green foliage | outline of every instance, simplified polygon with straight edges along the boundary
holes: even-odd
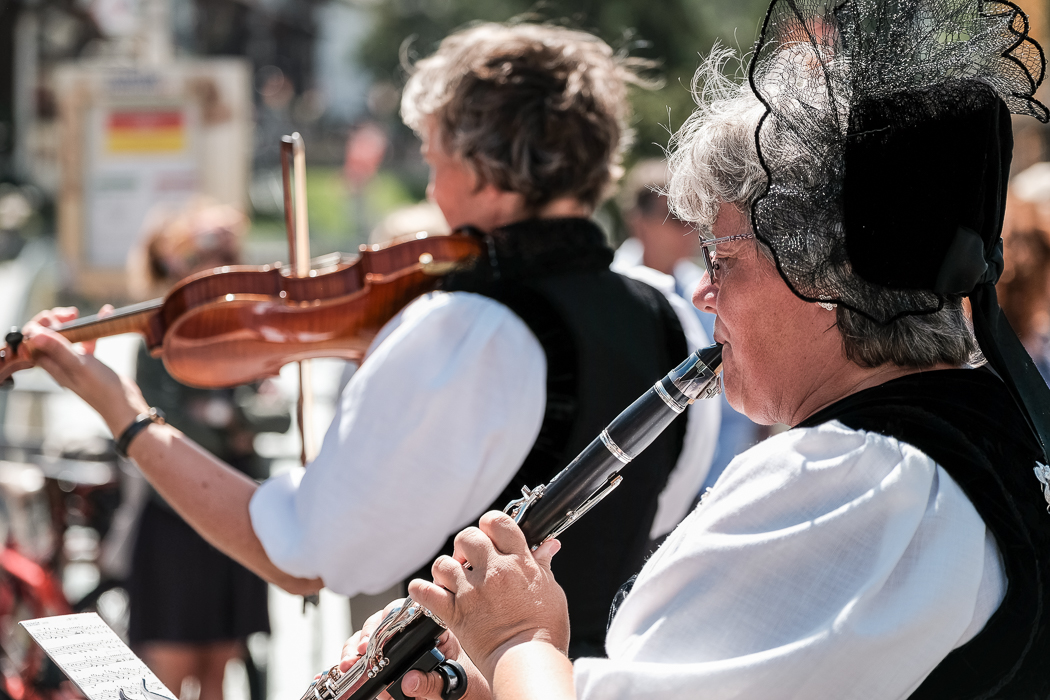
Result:
[[[442,38],[453,31],[475,22],[519,19],[560,24],[592,32],[608,42],[616,50],[658,62],[657,74],[664,84],[659,90],[633,90],[632,100],[635,110],[636,145],[628,160],[661,155],[670,135],[693,109],[688,87],[701,56],[717,41],[749,51],[767,0],[552,0],[537,3],[533,0],[385,0],[372,5],[376,26],[362,48],[360,61],[377,79],[401,87],[406,77],[400,61],[402,49],[410,62],[432,53]]]
[[[340,169],[327,167],[309,167],[306,174],[307,207],[311,236],[315,238],[340,238],[344,236],[348,227],[347,220],[347,187]]]
[[[307,203],[312,255],[315,256],[334,251],[353,252],[359,244],[366,242],[371,228],[392,211],[419,200],[404,185],[398,177],[387,171],[381,171],[367,183],[363,192],[356,196],[349,189],[342,175],[341,169],[328,167],[307,167]],[[285,259],[286,233],[283,218],[256,214],[253,220],[249,244],[251,262],[271,262],[278,259]]]

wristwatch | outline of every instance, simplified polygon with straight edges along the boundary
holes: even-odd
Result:
[[[115,450],[121,458],[128,459],[127,450],[134,438],[151,423],[165,424],[165,417],[162,411],[152,406],[148,412],[140,414],[134,420],[122,433],[115,443]]]

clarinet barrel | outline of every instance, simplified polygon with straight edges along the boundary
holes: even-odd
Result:
[[[715,345],[698,350],[622,412],[561,472],[546,485],[523,493],[523,498],[510,503],[505,510],[515,518],[531,546],[535,547],[546,539],[556,537],[615,488],[621,481],[619,472],[652,443],[694,400],[708,398],[720,394],[721,346]]]

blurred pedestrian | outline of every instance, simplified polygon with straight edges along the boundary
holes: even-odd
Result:
[[[269,631],[266,582],[214,548],[181,519],[157,492],[152,490],[141,515],[127,588],[130,596],[130,642],[165,685],[178,694],[188,678],[197,680],[200,700],[221,700],[225,668],[230,659],[246,658],[245,640],[252,633]],[[165,413],[167,420],[204,448],[255,480],[267,477],[269,464],[253,451],[254,436],[262,431],[285,432],[290,426],[288,409],[270,384],[217,390],[196,389],[178,382],[166,370],[160,358],[152,358],[143,343],[138,353],[136,379],[147,401]],[[199,271],[240,262],[241,243],[248,223],[244,215],[231,207],[200,200],[177,212],[158,210],[148,220],[144,239],[129,257],[129,286],[139,300],[161,295],[182,278]]]
[[[1018,174],[1012,181],[1005,214],[1003,237],[1005,267],[996,288],[1000,303],[1007,318],[1044,378],[1050,381],[1050,163],[1039,163]]]
[[[668,174],[666,162],[661,159],[648,159],[638,162],[626,175],[618,200],[630,236],[617,251],[615,264],[623,266],[640,264],[674,277],[678,294],[688,299],[703,273],[693,261],[700,253],[698,236],[693,226],[678,219],[668,211],[666,198],[662,192],[666,185]]]
[[[693,260],[700,254],[699,239],[694,226],[677,218],[670,212],[664,191],[668,180],[668,168],[665,160],[647,159],[636,164],[626,176],[619,201],[630,236],[616,252],[613,269],[625,271],[640,265],[667,275],[667,282],[673,282],[674,293],[691,304],[692,294],[701,281],[704,272]],[[709,471],[700,492],[712,486],[733,458],[765,437],[768,428],[756,424],[740,412],[731,407],[723,394],[721,398],[721,424],[716,449]],[[708,337],[713,337],[715,315],[693,308]],[[656,280],[646,279],[652,284],[659,284]]]

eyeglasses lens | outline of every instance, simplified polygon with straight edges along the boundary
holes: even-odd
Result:
[[[713,251],[714,245],[704,246],[701,248],[706,270],[709,276],[710,281],[713,285],[716,280],[716,273],[717,267],[713,259]]]

